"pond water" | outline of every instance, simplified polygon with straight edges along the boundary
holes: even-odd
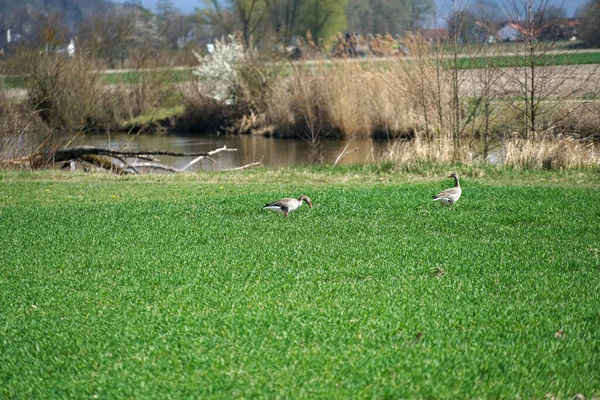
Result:
[[[309,165],[317,162],[334,163],[343,148],[348,144],[347,140],[324,139],[316,153],[308,143],[300,139],[281,139],[250,135],[203,135],[171,134],[165,135],[87,134],[72,142],[70,146],[87,145],[119,150],[139,151],[144,150],[160,150],[191,153],[203,153],[219,148],[225,145],[229,148],[236,148],[237,152],[222,152],[214,156],[217,163],[204,159],[189,169],[217,170],[234,168],[259,161],[266,167],[273,168],[297,165]],[[356,149],[340,159],[339,164],[360,164],[377,162],[392,143],[386,140],[353,139],[346,150]],[[177,168],[183,168],[194,157],[178,157],[160,156],[160,162]],[[492,162],[497,161],[498,154],[492,154]]]
[[[179,134],[157,135],[129,135],[125,134],[97,135],[87,134],[71,145],[88,145],[118,150],[140,151],[145,150],[159,150],[190,153],[203,153],[225,146],[237,149],[237,152],[221,152],[214,156],[216,163],[206,159],[192,166],[190,170],[198,169],[213,170],[229,169],[260,161],[264,166],[273,168],[297,165],[308,165],[320,160],[330,163],[334,162],[340,150],[346,145],[348,141],[338,140],[323,140],[316,156],[312,156],[311,147],[308,143],[300,139],[281,139],[247,135],[212,135],[206,136]],[[339,163],[350,164],[373,162],[379,158],[388,145],[387,141],[373,141],[366,139],[352,140],[348,149],[358,149],[343,158]],[[178,168],[182,168],[195,157],[181,157],[159,156],[160,162]]]

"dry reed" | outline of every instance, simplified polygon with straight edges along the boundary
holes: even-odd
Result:
[[[421,128],[423,121],[419,111],[420,106],[410,94],[411,80],[402,68],[383,69],[374,62],[366,60],[363,65],[341,61],[337,61],[330,64],[319,62],[309,68],[295,69],[287,81],[274,88],[271,98],[266,101],[266,121],[274,127],[280,136],[293,136],[298,132],[305,131],[310,123],[316,122],[324,133],[331,136],[348,137],[392,137],[406,135]]]
[[[452,117],[449,108],[451,96],[447,73],[439,68],[439,63],[432,52],[431,45],[418,35],[408,35],[403,45],[412,59],[408,61],[403,53],[395,51],[392,47],[396,42],[389,36],[376,36],[369,39],[369,49],[380,49],[388,58],[383,62],[373,57],[360,59],[335,58],[327,61],[317,59],[300,65],[291,64],[291,73],[272,80],[268,98],[263,99],[265,119],[278,136],[295,136],[311,128],[311,124],[317,124],[324,135],[340,137],[413,137],[416,132],[422,132],[428,141],[450,134],[444,128]],[[338,53],[345,54],[345,47]],[[338,37],[338,44],[343,43]]]
[[[17,102],[11,99],[7,99],[4,93],[0,92],[0,159],[8,159],[24,155],[34,151],[49,133],[47,126],[41,121],[38,115],[30,110],[23,104]]]
[[[513,167],[517,167],[527,169],[554,169],[587,167],[595,167],[599,165],[600,159],[594,148],[593,142],[581,142],[571,137],[547,138],[533,139],[528,140],[517,138],[506,140],[504,144],[504,165]]]
[[[451,137],[444,137],[427,143],[422,137],[418,136],[414,139],[410,140],[398,140],[390,144],[386,152],[381,157],[381,162],[391,162],[401,164],[412,164],[422,162],[430,162],[442,164],[448,164],[458,162],[465,164],[472,163],[475,155],[468,147],[464,146],[460,148],[458,152],[454,152],[453,142]],[[454,155],[458,153],[458,158]]]

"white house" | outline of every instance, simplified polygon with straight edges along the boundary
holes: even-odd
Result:
[[[512,23],[507,23],[500,28],[496,33],[498,40],[503,41],[515,41],[520,40],[521,34],[519,28],[516,24]]]
[[[75,54],[75,42],[73,38],[71,38],[71,39],[68,46],[67,47],[67,53],[69,57],[73,57]]]

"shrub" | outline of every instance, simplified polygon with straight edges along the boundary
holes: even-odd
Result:
[[[105,92],[102,88],[99,74],[91,73],[93,66],[87,59],[80,57],[70,58],[52,53],[32,50],[22,55],[17,61],[21,64],[27,63],[29,67],[29,89],[28,102],[30,107],[38,113],[41,119],[47,123],[50,128],[60,130],[78,130],[88,127],[98,125],[106,121],[105,108]]]
[[[225,38],[215,40],[214,49],[213,51],[203,56],[195,52],[195,54],[200,64],[194,71],[194,72],[206,86],[207,90],[214,99],[225,104],[231,104],[235,103],[239,95],[240,88],[237,68],[244,58],[244,48],[236,36],[232,34]]]
[[[49,131],[36,113],[28,109],[25,105],[6,98],[5,94],[0,91],[0,158],[9,159],[27,154],[33,152],[44,140],[48,136]]]

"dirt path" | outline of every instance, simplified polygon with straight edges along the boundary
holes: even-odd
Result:
[[[585,65],[574,65],[539,67],[535,69],[536,83],[536,90],[539,94],[553,98],[569,98],[575,101],[600,95],[600,64],[587,64]],[[522,96],[525,76],[530,77],[531,72],[525,68],[502,68],[495,71],[494,81],[496,80],[492,90],[496,97],[507,97]],[[483,70],[461,70],[463,94],[470,97],[477,97],[483,90]]]

